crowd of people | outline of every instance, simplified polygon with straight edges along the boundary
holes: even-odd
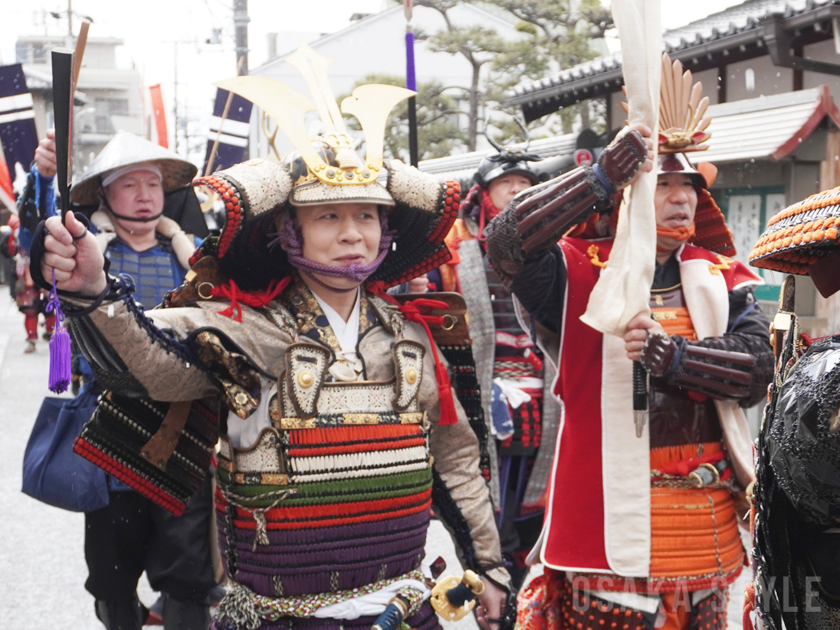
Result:
[[[424,561],[425,535],[433,515],[451,532],[463,567],[477,573],[475,617],[484,630],[725,629],[730,585],[753,559],[747,618],[766,627],[815,627],[836,615],[837,565],[824,559],[836,549],[833,453],[837,403],[829,393],[806,408],[794,402],[817,383],[830,391],[835,340],[811,345],[793,325],[773,348],[754,290],[763,280],[735,258],[731,234],[710,192],[715,172],[690,160],[709,137],[635,123],[620,131],[594,162],[543,181],[532,166],[540,157],[503,146],[481,161],[469,191],[382,155],[383,138],[369,134],[364,155],[325,105],[322,134],[313,139],[283,128],[296,147],[284,161],[256,159],[195,179],[196,168],[167,150],[125,132],[118,133],[70,190],[75,212],[55,212],[55,139],[51,131],[39,144],[28,187],[2,241],[3,254],[16,259],[17,293],[31,353],[38,338],[38,315],[54,282],[74,345],[81,398],[104,401],[77,442],[77,451],[109,472],[109,504],[85,515],[85,555],[96,613],[107,630],[135,630],[154,619],[168,630],[338,629],[379,627],[393,608],[402,628],[439,628],[432,592],[438,572]],[[648,309],[631,318],[621,337],[603,334],[581,320],[611,256],[628,186],[654,181],[655,265]],[[767,230],[754,255],[760,267],[792,255],[828,294],[835,288],[826,250],[808,251],[811,241],[766,248],[800,214],[786,211]],[[445,305],[428,290],[460,293],[466,306],[472,358],[449,367],[437,335]],[[354,110],[368,131],[387,113],[372,103],[406,98],[390,86],[372,86]],[[486,432],[472,426],[456,387],[460,370],[474,371]],[[219,233],[206,233],[192,186],[199,185],[225,205],[226,220]],[[745,409],[766,402],[770,383],[772,398],[760,441],[758,487]],[[137,598],[137,582],[144,570],[163,599],[152,613]],[[639,373],[648,400],[646,425],[633,424]],[[807,447],[797,447],[794,420],[811,425]],[[741,543],[752,510],[757,553]],[[802,585],[814,574],[823,582],[814,599]],[[793,586],[768,586],[765,577],[785,574]],[[779,612],[790,593],[803,613]],[[826,226],[837,208],[820,195]],[[55,315],[47,314],[43,337],[53,332]],[[328,104],[334,97],[320,84],[318,100]],[[280,88],[266,99],[293,98]],[[778,373],[774,351],[788,361]]]

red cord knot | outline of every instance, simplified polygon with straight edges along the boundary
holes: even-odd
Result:
[[[236,285],[235,281],[231,280],[219,287],[213,287],[210,292],[212,297],[224,298],[230,301],[230,305],[218,313],[221,315],[242,323],[242,313],[241,304],[254,308],[264,308],[287,288],[291,281],[291,277],[287,277],[280,280],[272,280],[268,288],[262,291],[243,291]]]

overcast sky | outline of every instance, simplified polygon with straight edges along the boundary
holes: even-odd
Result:
[[[176,68],[176,48],[179,99],[192,117],[210,117],[210,101],[215,93],[211,83],[235,75],[234,37],[232,0],[142,0],[138,2],[106,0],[0,0],[0,15],[3,21],[3,35],[0,39],[0,65],[15,63],[14,43],[19,35],[67,33],[66,11],[71,3],[74,14],[74,31],[78,33],[79,17],[86,15],[94,18],[89,37],[117,37],[126,41],[121,64],[134,64],[142,74],[144,86],[161,84],[166,102],[171,102]],[[331,33],[346,27],[352,14],[378,12],[382,7],[392,5],[388,0],[248,0],[249,23],[249,65],[253,70],[267,59],[267,33],[296,31]],[[733,5],[740,4],[740,0],[706,0],[702,2],[686,2],[682,0],[663,0],[663,29],[680,26]],[[205,44],[214,29],[222,29],[222,43],[218,45]],[[51,12],[62,12],[60,20],[50,16]]]

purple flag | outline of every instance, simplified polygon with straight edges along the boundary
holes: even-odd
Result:
[[[249,126],[252,103],[238,95],[234,95],[224,121],[222,119],[229,92],[218,88],[214,108],[214,113],[209,125],[208,138],[204,167],[201,172],[205,173],[214,145],[218,139],[218,143],[212,165],[212,171],[222,170],[243,161],[244,151],[248,144]]]
[[[0,138],[11,181],[15,181],[15,164],[19,162],[25,171],[29,171],[38,143],[34,117],[33,100],[27,87],[21,63],[0,67]]]

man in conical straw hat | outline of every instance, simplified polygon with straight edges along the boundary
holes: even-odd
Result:
[[[304,48],[289,59],[305,76],[318,106],[278,82],[256,77],[239,78],[220,85],[263,106],[296,147],[284,162],[254,160],[201,179],[226,202],[227,221],[219,237],[201,247],[188,282],[167,301],[171,307],[142,314],[135,306],[126,283],[105,273],[93,242],[73,217],[48,222],[43,254],[38,262],[45,274],[54,268],[73,331],[96,334],[102,347],[91,360],[105,361],[125,374],[121,386],[168,402],[204,399],[207,409],[223,404],[216,499],[220,547],[232,588],[218,610],[214,628],[370,628],[392,599],[411,628],[438,628],[422,563],[432,502],[454,533],[465,566],[481,576],[479,623],[493,630],[504,623],[508,574],[503,568],[488,490],[480,472],[478,441],[453,395],[446,370],[423,322],[423,304],[400,309],[388,301],[384,289],[422,274],[447,260],[443,239],[458,211],[458,184],[441,182],[395,160],[385,164],[382,153],[385,121],[390,108],[410,92],[389,86],[362,86],[338,108],[326,81],[327,60]],[[340,112],[355,114],[366,134],[366,156],[356,153]],[[312,140],[303,129],[304,113],[318,109],[325,132]],[[91,430],[83,436],[87,452],[113,450]],[[177,504],[163,487],[154,492]]]
[[[189,259],[196,246],[195,240],[187,235],[174,220],[164,216],[164,196],[189,186],[197,171],[196,167],[167,149],[120,129],[95,158],[71,189],[71,201],[80,206],[100,206],[91,218],[100,247],[110,262],[110,271],[115,274],[128,273],[139,287],[137,299],[149,310],[161,302],[164,295],[182,282],[189,265]],[[55,141],[49,133],[40,143],[36,153],[37,177],[43,179],[42,170],[50,177],[55,173]],[[44,188],[51,184],[51,180],[39,182]]]
[[[763,399],[772,366],[766,319],[759,311],[751,288],[762,281],[732,258],[731,236],[707,189],[708,182],[689,162],[688,152],[702,150],[709,137],[699,82],[692,87],[691,74],[664,56],[656,193],[656,265],[650,304],[653,315],[632,319],[624,339],[603,334],[580,321],[602,269],[610,265],[617,200],[645,159],[644,126],[622,133],[594,167],[585,167],[520,194],[487,228],[490,261],[512,288],[548,357],[560,365],[553,391],[563,406],[562,428],[558,440],[543,533],[531,559],[545,563],[547,573],[525,593],[519,609],[527,616],[529,605],[558,608],[559,627],[648,627],[660,614],[668,616],[667,628],[687,628],[702,616],[717,629],[725,625],[725,586],[735,580],[744,562],[735,504],[751,480],[750,436],[742,409]],[[633,437],[631,360],[640,360],[650,375],[650,424],[639,439]]]
[[[752,557],[754,582],[748,586],[747,595],[761,629],[838,627],[840,623],[840,566],[837,561],[837,520],[840,516],[840,451],[837,410],[840,405],[840,372],[837,359],[839,338],[837,334],[814,340],[802,333],[794,311],[795,277],[787,276],[780,293],[780,312],[774,322],[773,336],[776,346],[777,368],[757,445]],[[822,296],[828,298],[840,290],[840,187],[819,193],[789,206],[771,218],[749,257],[751,265],[785,273],[809,276]]]

